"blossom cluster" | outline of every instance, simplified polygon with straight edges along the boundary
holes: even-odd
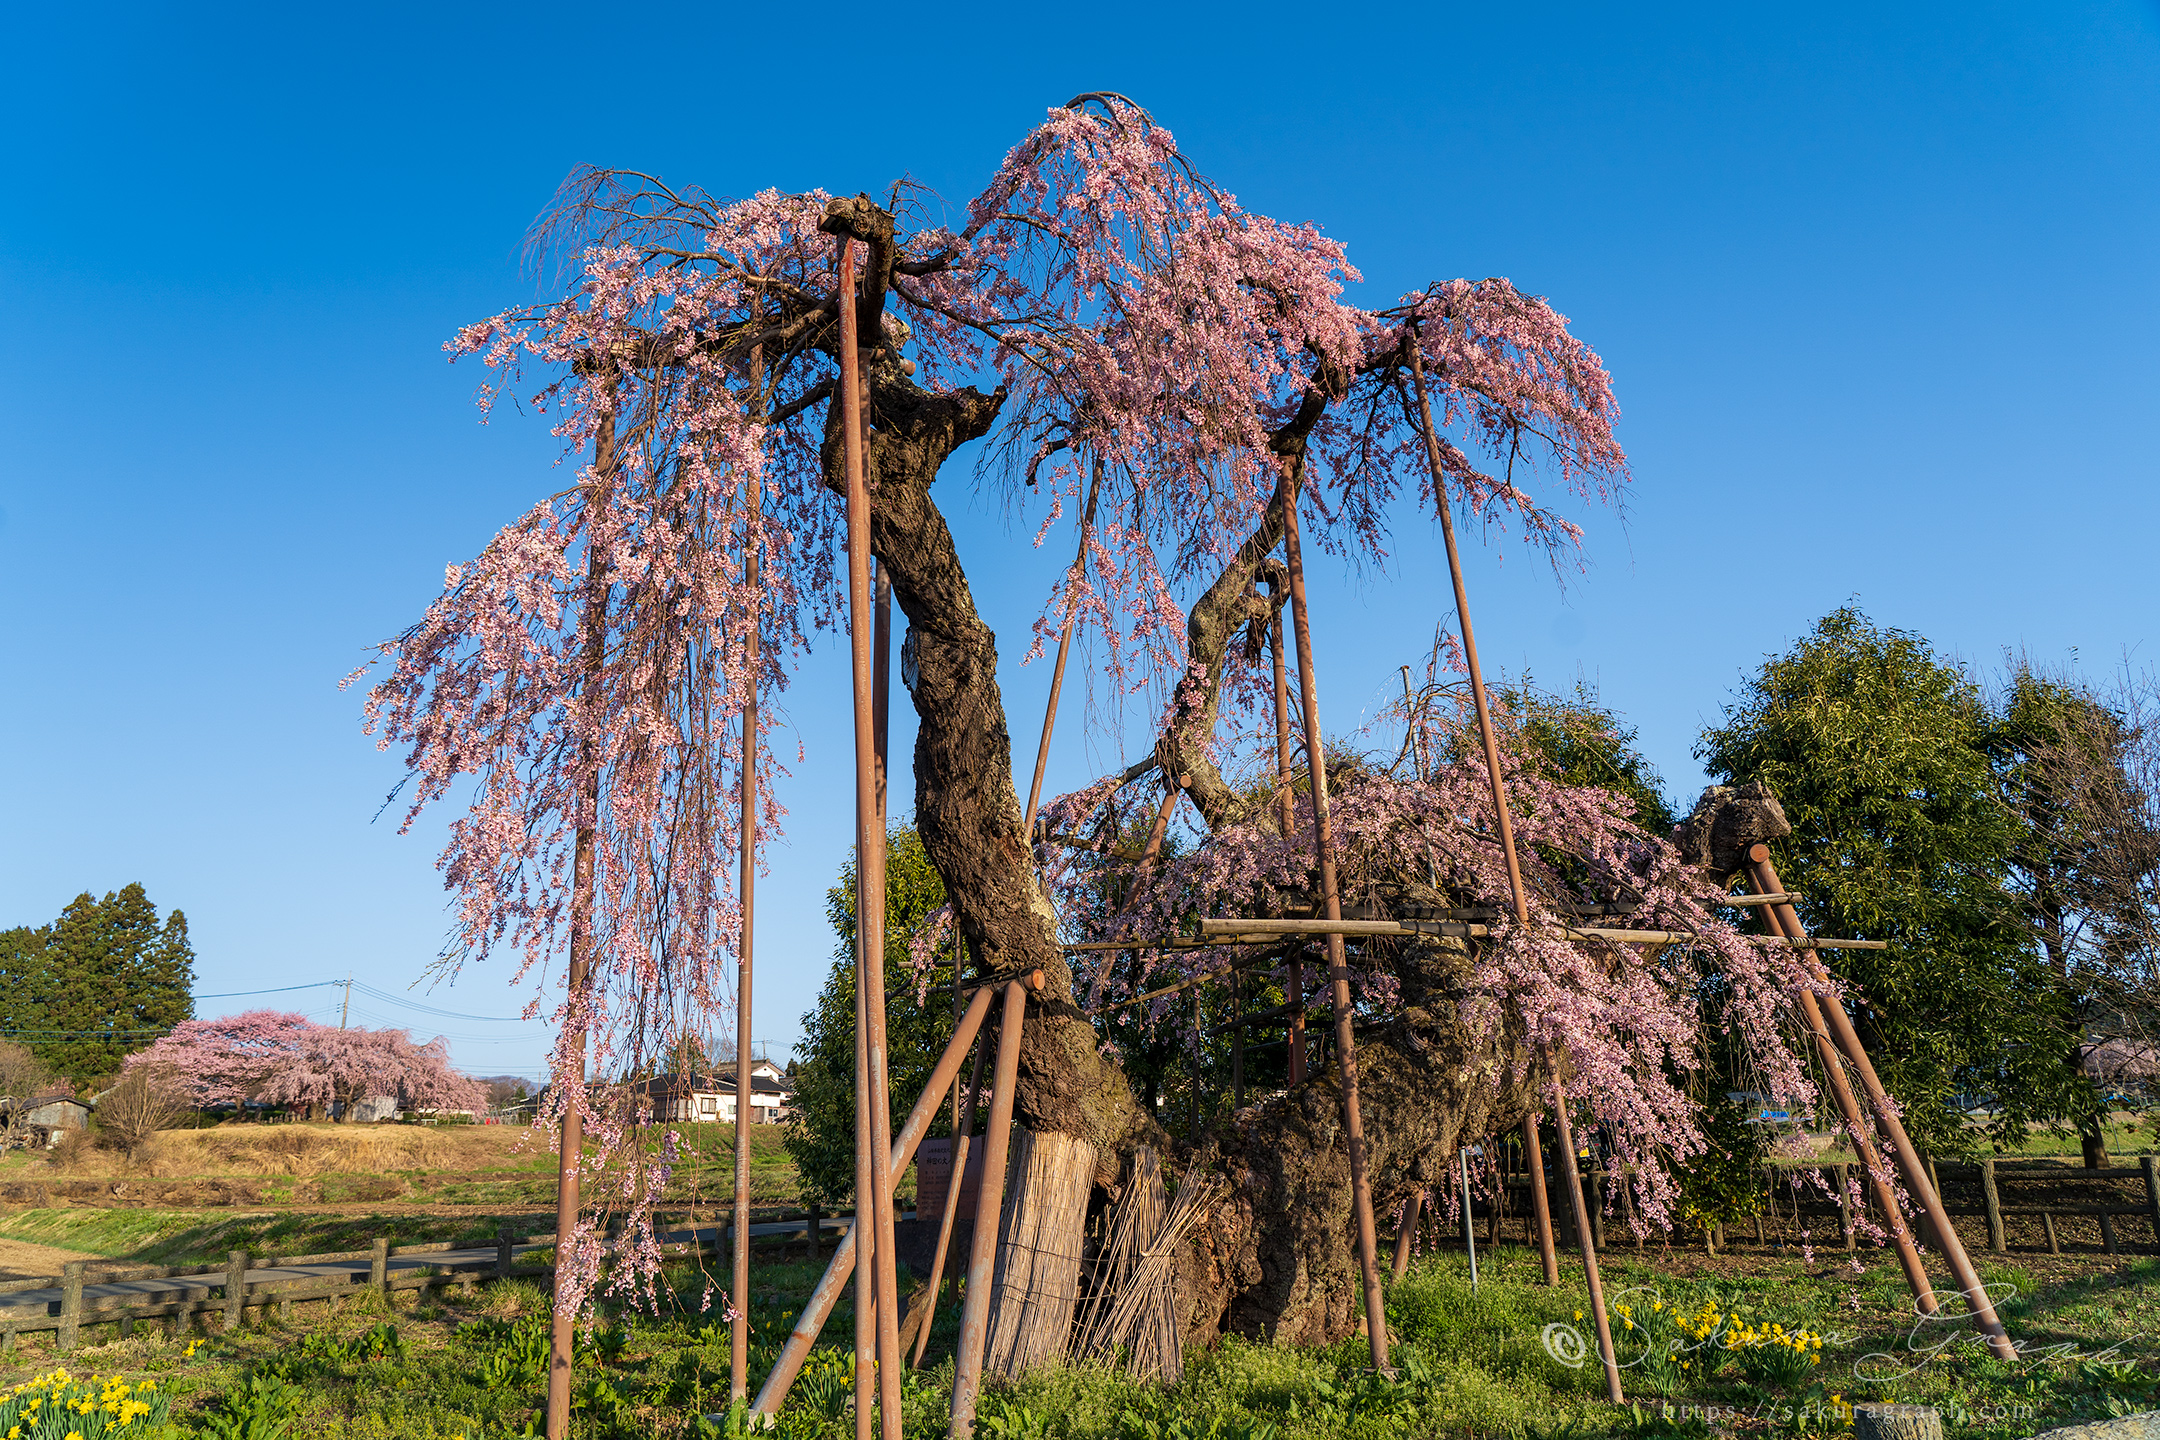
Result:
[[[94,1440],[113,1435],[153,1435],[163,1431],[171,1404],[152,1378],[132,1384],[115,1375],[101,1379],[93,1374],[79,1377],[62,1368],[39,1375],[0,1394],[0,1436],[7,1440]]]

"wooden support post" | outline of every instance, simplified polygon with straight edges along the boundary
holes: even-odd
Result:
[[[389,1293],[388,1282],[388,1242],[386,1237],[372,1237],[370,1259],[369,1284],[372,1289],[387,1298]],[[559,1264],[560,1252],[558,1247],[557,1255]]]
[[[2112,1255],[2119,1253],[2112,1217],[2107,1211],[2103,1210],[2098,1215],[2105,1253]]]
[[[892,1202],[889,1174],[889,1129],[883,975],[885,902],[883,768],[878,717],[871,574],[871,514],[864,454],[867,395],[863,380],[853,236],[844,225],[836,225],[840,390],[846,492],[846,543],[854,713],[857,859],[856,955],[857,1031],[857,1231],[861,1231],[856,1282],[857,1326],[854,1433],[857,1440],[869,1440],[874,1406],[883,1440],[900,1440],[900,1374]],[[879,590],[890,583],[881,570]]]
[[[822,1224],[823,1216],[819,1205],[813,1200],[808,1206],[808,1258],[814,1261],[820,1257],[822,1249]]]
[[[2050,1255],[2061,1255],[2059,1238],[2055,1223],[2055,1218],[2052,1213],[2043,1213],[2042,1218],[2044,1231]]]
[[[247,1251],[233,1250],[228,1253],[224,1301],[224,1328],[227,1333],[237,1330],[242,1322],[247,1286],[246,1275],[250,1263]]]
[[[498,1225],[495,1277],[498,1281],[509,1279],[514,1265],[514,1255],[515,1235],[511,1224],[505,1220]]]
[[[1384,1299],[1377,1264],[1377,1236],[1372,1212],[1368,1162],[1359,1103],[1352,1000],[1343,936],[1338,933],[1327,937],[1327,958],[1333,1005],[1335,1056],[1338,1069],[1365,1316],[1374,1369],[1390,1374]],[[1305,587],[1298,513],[1298,456],[1283,461],[1284,540],[1289,586],[1320,883],[1326,918],[1333,923],[1343,919],[1332,841],[1326,764],[1317,703],[1317,681]]]
[[[997,1236],[1010,1138],[1026,993],[1017,980],[1005,987],[991,1105],[972,1241],[966,1295],[956,1363],[950,1429],[951,1440],[967,1440],[972,1435],[984,1361]]]
[[[1921,1200],[1965,1300],[1991,1350],[1999,1359],[2014,1360],[2018,1356],[1943,1206],[1938,1187],[1932,1185],[1892,1101],[1882,1087],[1872,1063],[1814,950],[1802,949],[1804,960],[1826,1002],[1819,1006],[1843,1058],[1860,1080],[1879,1124],[1888,1136],[1909,1190]],[[1754,888],[1763,893],[1786,893],[1772,865],[1767,845],[1757,843],[1748,850]],[[1793,907],[1783,903],[1763,908],[1787,938],[1804,945],[1806,934]],[[1895,1221],[1899,1214],[1893,1203],[1888,1211]],[[1814,995],[1803,989],[1803,998],[1812,1000]]]
[[[1560,1282],[1554,1231],[1551,1218],[1544,1165],[1538,1131],[1539,1119],[1534,1113],[1523,1121],[1526,1166],[1532,1203],[1526,1225],[1534,1230],[1534,1239],[1539,1249],[1545,1286],[1556,1286]]]
[[[61,1313],[56,1339],[56,1348],[63,1352],[75,1350],[79,1342],[83,1297],[85,1261],[70,1261],[63,1264]]]
[[[1414,1238],[1425,1191],[1417,1190],[1405,1202],[1395,1241],[1390,1277],[1395,1281],[1401,1281],[1406,1274],[1414,1244]]]
[[[1997,1183],[1995,1157],[1983,1157],[1980,1163],[1981,1181],[1989,1248],[1996,1253],[2005,1253],[2007,1249],[2004,1224]]]
[[[2153,1226],[2156,1245],[2160,1245],[2160,1158],[2148,1154],[2140,1158],[2140,1167],[2146,1190],[2148,1213]]]

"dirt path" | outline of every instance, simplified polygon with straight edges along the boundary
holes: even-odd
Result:
[[[79,1252],[17,1240],[0,1238],[0,1280],[8,1280],[59,1275],[67,1262],[94,1257]]]

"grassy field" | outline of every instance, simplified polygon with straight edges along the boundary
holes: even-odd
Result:
[[[1794,1435],[1848,1433],[1839,1406],[1861,1398],[1919,1401],[1943,1408],[1951,1436],[2011,1440],[2062,1424],[2160,1405],[2160,1259],[2102,1254],[1977,1256],[2025,1358],[2012,1365],[1990,1359],[1962,1324],[1916,1323],[1895,1265],[1878,1255],[1762,1249],[1736,1239],[1735,1253],[1615,1248],[1604,1259],[1608,1294],[1629,1308],[1620,1332],[1629,1405],[1607,1405],[1572,1257],[1557,1290],[1538,1285],[1535,1257],[1513,1246],[1482,1254],[1482,1285],[1473,1293],[1459,1252],[1426,1256],[1388,1296],[1397,1377],[1372,1376],[1363,1339],[1302,1350],[1234,1340],[1192,1356],[1179,1387],[1137,1385],[1099,1368],[1059,1368],[985,1394],[980,1432],[989,1440],[1266,1440]],[[198,1205],[55,1203],[0,1210],[0,1241],[155,1263],[221,1262],[228,1249],[287,1254],[360,1248],[375,1234],[397,1243],[490,1241],[501,1219],[532,1230],[551,1225],[552,1163],[509,1128],[232,1126],[163,1136],[152,1164],[90,1175],[106,1158],[10,1157],[0,1183],[147,1190],[160,1183],[316,1186],[371,1179],[400,1187],[394,1201]],[[65,1357],[72,1372],[153,1381],[173,1405],[171,1436],[287,1435],[499,1440],[531,1433],[538,1422],[547,1296],[531,1282],[513,1281],[461,1296],[359,1296],[334,1313],[306,1307],[288,1330],[271,1315],[215,1337],[109,1339]],[[585,1440],[720,1434],[698,1417],[725,1408],[728,1354],[712,1275],[676,1267],[650,1313],[607,1306],[581,1357],[575,1434]],[[798,1440],[842,1440],[847,1434],[849,1303],[843,1299],[779,1429]],[[762,1378],[818,1272],[798,1251],[761,1256],[754,1276],[752,1384]],[[909,1436],[942,1435],[959,1314],[950,1299],[940,1312],[925,1370],[909,1377],[904,1403]],[[760,1198],[791,1198],[794,1178],[774,1131],[756,1132]],[[724,1127],[700,1127],[700,1164],[709,1205],[725,1192],[732,1137]],[[47,1337],[27,1338],[0,1369],[0,1384],[15,1385],[57,1364]],[[1673,1314],[1716,1318],[1710,1335],[1664,1357],[1643,1335],[1672,1335]],[[1739,1325],[1821,1337],[1821,1348],[1729,1347]],[[2126,1150],[2148,1133],[2121,1126]],[[2039,1136],[2027,1153],[2060,1153]],[[2142,1225],[2123,1237],[2143,1251]]]
[[[1761,1257],[1674,1257],[1664,1266],[1611,1263],[1608,1290],[1648,1324],[1673,1309],[1738,1321],[1820,1334],[1823,1344],[1797,1378],[1764,1377],[1715,1339],[1691,1349],[1688,1370],[1646,1363],[1644,1346],[1622,1330],[1630,1406],[1606,1405],[1594,1351],[1578,1369],[1564,1339],[1584,1301],[1578,1287],[1537,1285],[1535,1255],[1508,1248],[1486,1257],[1476,1293],[1458,1254],[1428,1256],[1388,1295],[1397,1377],[1372,1376],[1363,1340],[1304,1350],[1233,1341],[1189,1357],[1186,1380],[1172,1389],[1131,1383],[1099,1368],[1056,1369],[985,1394],[982,1432],[992,1440],[1109,1436],[1122,1440],[1392,1440],[1431,1436],[1678,1436],[1841,1434],[1840,1403],[1870,1397],[1939,1405],[1954,1436],[2007,1440],[2058,1424],[2160,1405],[2160,1263],[2150,1258],[2050,1258],[1982,1267],[2027,1358],[2014,1365],[1990,1360],[1958,1323],[1916,1331],[1894,1264],[1820,1265]],[[293,1435],[340,1435],[362,1440],[489,1440],[525,1434],[538,1418],[547,1297],[529,1281],[483,1287],[472,1300],[365,1297],[333,1315],[307,1314],[291,1332],[269,1320],[197,1342],[146,1336],[85,1349],[68,1358],[74,1371],[152,1380],[174,1401],[176,1433],[207,1436],[285,1412]],[[706,1277],[677,1271],[655,1317],[611,1311],[581,1357],[575,1435],[590,1440],[719,1434],[698,1417],[725,1408],[726,1328],[701,1308]],[[779,1427],[782,1436],[838,1440],[846,1434],[848,1309],[844,1301]],[[801,1260],[758,1268],[752,1382],[760,1378],[816,1273]],[[924,1370],[909,1377],[904,1403],[909,1436],[943,1434],[957,1311],[947,1302]],[[46,1358],[17,1352],[9,1383],[48,1368]]]

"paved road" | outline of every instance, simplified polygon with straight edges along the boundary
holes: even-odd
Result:
[[[132,1303],[154,1304],[185,1297],[186,1293],[222,1287],[227,1278],[223,1267],[164,1278],[87,1283],[83,1287],[85,1311]],[[299,1282],[345,1276],[354,1284],[363,1283],[371,1270],[369,1259],[248,1269],[245,1280],[251,1285]],[[426,1268],[491,1269],[497,1260],[497,1249],[493,1245],[392,1255],[387,1264],[392,1274]],[[58,1314],[64,1293],[58,1284],[0,1295],[0,1326],[41,1314]],[[711,1227],[662,1233],[662,1243],[725,1242],[733,1227]],[[755,1222],[749,1229],[753,1237],[802,1233],[805,1221]],[[845,1231],[853,1221],[848,1218],[824,1218],[820,1231]],[[553,1247],[523,1243],[513,1246],[513,1258]]]

